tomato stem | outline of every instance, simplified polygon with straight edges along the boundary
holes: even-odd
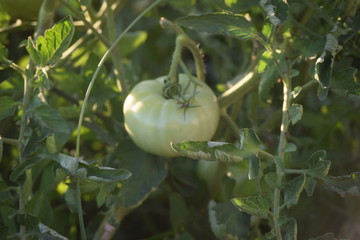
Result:
[[[179,63],[181,66],[182,60],[181,55],[183,48],[187,48],[191,53],[194,59],[196,68],[196,74],[198,79],[205,82],[205,70],[203,60],[202,53],[194,41],[190,39],[182,29],[176,24],[164,18],[160,18],[160,25],[165,29],[170,29],[174,31],[177,35],[175,49],[173,53],[171,67],[170,65],[170,70],[168,76],[168,80],[165,85],[163,93],[166,98],[172,98],[177,95],[179,95],[179,92],[177,92],[177,88],[173,88],[175,89],[168,92],[169,86],[178,84],[178,69]],[[182,65],[183,70],[185,71],[188,69]]]

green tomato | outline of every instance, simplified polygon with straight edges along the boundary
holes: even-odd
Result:
[[[146,151],[160,156],[169,157],[174,157],[180,155],[172,149],[171,143],[176,143],[187,140],[190,141],[206,141],[212,138],[217,128],[220,114],[216,96],[206,84],[196,79],[198,85],[195,90],[195,84],[188,85],[189,81],[189,77],[184,74],[179,74],[179,83],[184,91],[183,100],[189,100],[189,102],[172,99],[166,99],[163,95],[163,89],[166,76],[160,77],[154,80],[148,80],[140,82],[134,87],[125,100],[123,109],[124,115],[125,128],[128,133],[137,146]]]
[[[40,8],[43,0],[0,0],[0,8],[4,10],[6,12],[13,18],[18,18],[24,20],[33,20],[37,19]]]

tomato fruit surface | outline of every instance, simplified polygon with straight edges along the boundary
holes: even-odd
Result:
[[[163,96],[163,89],[166,76],[160,77],[154,80],[146,80],[139,83],[134,87],[125,100],[123,109],[124,115],[125,128],[128,133],[137,146],[146,151],[160,156],[169,157],[180,155],[172,149],[170,143],[175,143],[187,140],[190,141],[203,141],[210,140],[213,136],[217,128],[220,114],[216,96],[213,92],[205,83],[195,79],[197,86],[193,83],[189,84],[189,77],[184,74],[179,74],[179,83],[182,87],[183,91],[182,99],[188,99],[188,103],[182,102],[181,100],[172,98],[168,99]]]

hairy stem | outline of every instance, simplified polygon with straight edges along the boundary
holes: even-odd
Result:
[[[290,123],[289,108],[290,110],[292,96],[291,87],[291,81],[288,76],[286,72],[282,74],[283,88],[283,96],[282,117],[282,121],[280,131],[280,138],[276,157],[282,162],[281,165],[284,165],[286,155],[285,150],[287,143],[287,137],[286,137]],[[282,183],[284,175],[284,170],[283,172],[282,166],[276,165],[277,181],[277,187],[274,192],[273,211],[273,217],[275,232],[278,240],[282,240],[281,228],[279,223],[281,208],[281,192],[280,187]]]

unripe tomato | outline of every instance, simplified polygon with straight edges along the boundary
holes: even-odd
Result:
[[[217,128],[220,114],[216,97],[212,91],[204,82],[194,79],[198,85],[194,92],[195,84],[188,85],[190,80],[188,76],[184,74],[179,74],[179,82],[184,92],[182,99],[168,99],[163,96],[163,89],[166,76],[160,77],[154,80],[148,80],[140,82],[134,87],[125,100],[123,110],[124,114],[125,128],[128,133],[137,146],[146,151],[160,156],[169,157],[180,155],[172,149],[170,143],[175,143],[187,140],[190,141],[203,141],[210,140],[213,136]]]
[[[0,3],[0,8],[1,8],[6,12],[13,18],[18,18],[24,20],[33,20],[37,19],[41,5],[43,0],[1,0]]]

